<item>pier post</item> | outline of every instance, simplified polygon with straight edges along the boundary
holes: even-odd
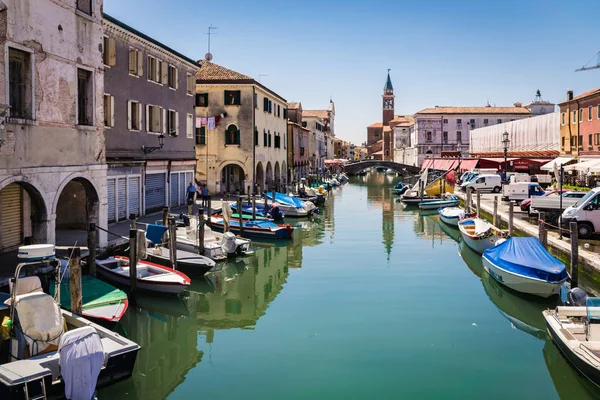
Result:
[[[176,227],[175,218],[169,218],[168,224],[169,240],[169,253],[171,268],[177,269],[176,242]]]
[[[168,224],[169,212],[169,208],[165,206],[164,208],[163,206],[162,217],[162,222],[164,226],[168,228]],[[162,243],[165,243],[167,240],[167,235],[168,229],[167,230],[163,235],[162,238]],[[136,227],[134,227],[130,229],[136,229]]]
[[[466,194],[465,208],[465,212],[466,214],[470,214],[471,212],[471,198],[472,194],[470,190],[467,189]]]
[[[264,206],[263,213],[266,215],[268,208],[267,208],[268,206],[267,201],[268,203],[268,198],[267,194],[268,192],[265,188],[264,196],[265,194],[264,202]],[[275,200],[276,199],[273,199],[273,203]]]
[[[423,202],[424,188],[424,182],[420,181],[419,182],[419,188],[420,198],[420,202]]]
[[[130,292],[133,293],[136,291],[137,285],[137,229],[130,229],[129,234],[130,247],[129,252],[129,256],[130,264],[129,262],[130,274]]]
[[[205,251],[204,246],[204,212],[203,208],[199,208],[198,213],[197,235],[198,241],[198,254],[203,255]]]
[[[498,227],[498,196],[494,196],[493,209],[493,225],[497,227]]]
[[[571,252],[570,258],[571,270],[571,287],[573,288],[578,286],[578,250],[579,248],[578,243],[578,239],[577,222],[570,222],[569,226],[570,228]]]
[[[476,198],[476,215],[478,219],[480,216],[480,209],[481,197],[481,193],[478,189],[477,191]]]
[[[255,220],[256,220],[256,195],[257,191],[255,186],[254,196],[253,194],[252,199],[252,219]]]
[[[513,228],[514,208],[514,202],[510,201],[509,203],[509,207],[508,224],[509,235],[512,236],[513,232]]]
[[[70,278],[70,290],[71,312],[80,316],[82,312],[82,283],[81,279],[80,248],[76,247],[68,250],[71,255],[69,260]]]
[[[248,186],[247,189],[248,201],[248,205],[252,204],[251,203],[250,196],[251,196],[251,192],[250,190],[251,186]]]
[[[87,239],[87,246],[89,251],[88,260],[89,274],[95,277],[96,275],[96,261],[95,263],[97,245],[97,241],[96,224],[91,222],[89,225]]]
[[[538,239],[541,244],[545,247],[547,246],[547,232],[545,224],[545,213],[543,212],[539,212],[538,221]]]
[[[240,196],[239,191],[237,194],[237,207],[239,219],[239,224],[240,236],[244,236],[243,219],[242,203],[242,199]]]
[[[207,201],[207,214],[208,216],[212,215],[212,196],[208,196]],[[210,221],[210,218],[209,219]]]
[[[137,229],[136,220],[136,215],[137,214],[131,213],[129,217],[130,227],[130,229]]]

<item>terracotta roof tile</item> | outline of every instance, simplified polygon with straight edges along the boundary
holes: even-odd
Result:
[[[571,101],[581,100],[582,99],[593,95],[600,94],[600,88],[595,88],[597,89],[590,90],[583,93],[573,98]],[[569,103],[569,101],[565,101],[565,102],[558,104],[561,105]]]
[[[530,111],[524,107],[493,107],[489,106],[479,107],[464,107],[442,106],[435,106],[437,107],[423,109],[414,115],[433,114],[518,114],[529,115]]]
[[[200,60],[199,63],[201,65],[200,69],[196,72],[196,79],[200,81],[209,81],[216,80],[214,81],[225,80],[238,80],[249,81],[253,80],[253,78],[235,71],[205,60]]]
[[[368,126],[368,128],[382,128],[383,126],[382,122],[378,122]]]
[[[396,115],[394,119],[390,121],[389,126],[393,128],[393,127],[398,126],[410,126],[414,125],[414,118],[415,117],[406,115],[407,116],[400,115]]]
[[[328,110],[303,110],[303,117],[319,117],[324,119],[328,118]]]
[[[288,102],[288,109],[296,109],[300,108],[301,103],[299,102]]]

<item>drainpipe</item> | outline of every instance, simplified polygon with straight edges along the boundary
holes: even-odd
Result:
[[[166,196],[168,200],[167,199],[168,203],[167,206],[168,208],[171,203],[171,182],[170,178],[172,165],[172,160],[168,160],[167,171],[167,177],[168,189],[168,193]]]

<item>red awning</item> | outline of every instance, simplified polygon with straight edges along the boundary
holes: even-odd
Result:
[[[447,171],[455,168],[458,164],[458,159],[424,159],[421,170],[428,168],[443,171]]]
[[[481,158],[479,159],[484,160],[499,163],[504,163],[504,158],[491,158],[485,157],[487,158]],[[512,158],[508,157],[506,161],[511,161],[516,160],[516,158]]]
[[[477,165],[479,161],[478,159],[467,159],[465,160],[461,160],[460,169],[461,172],[469,171],[475,168]]]

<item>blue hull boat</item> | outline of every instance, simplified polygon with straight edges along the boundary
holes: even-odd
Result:
[[[292,239],[294,228],[288,224],[289,225],[280,225],[268,220],[244,220],[243,223],[244,237],[275,240],[284,239]],[[224,232],[225,222],[222,216],[214,215],[210,219],[210,228],[218,232]],[[237,235],[240,234],[240,224],[239,220],[229,217],[229,231]]]
[[[279,192],[275,192],[275,199],[273,199],[272,193],[266,193],[267,198],[278,203],[280,208],[285,214],[288,217],[305,217],[309,216],[314,213],[318,213],[318,209],[310,202],[305,202],[293,196],[290,196]]]
[[[276,221],[283,221],[285,214],[278,208],[276,208],[276,211],[272,211],[268,205],[265,213],[264,203],[262,204],[256,203],[256,216],[264,217],[267,218],[271,218]],[[242,207],[242,214],[252,215],[253,211],[253,205],[243,204]],[[231,204],[230,206],[233,211],[237,212],[237,204]]]

